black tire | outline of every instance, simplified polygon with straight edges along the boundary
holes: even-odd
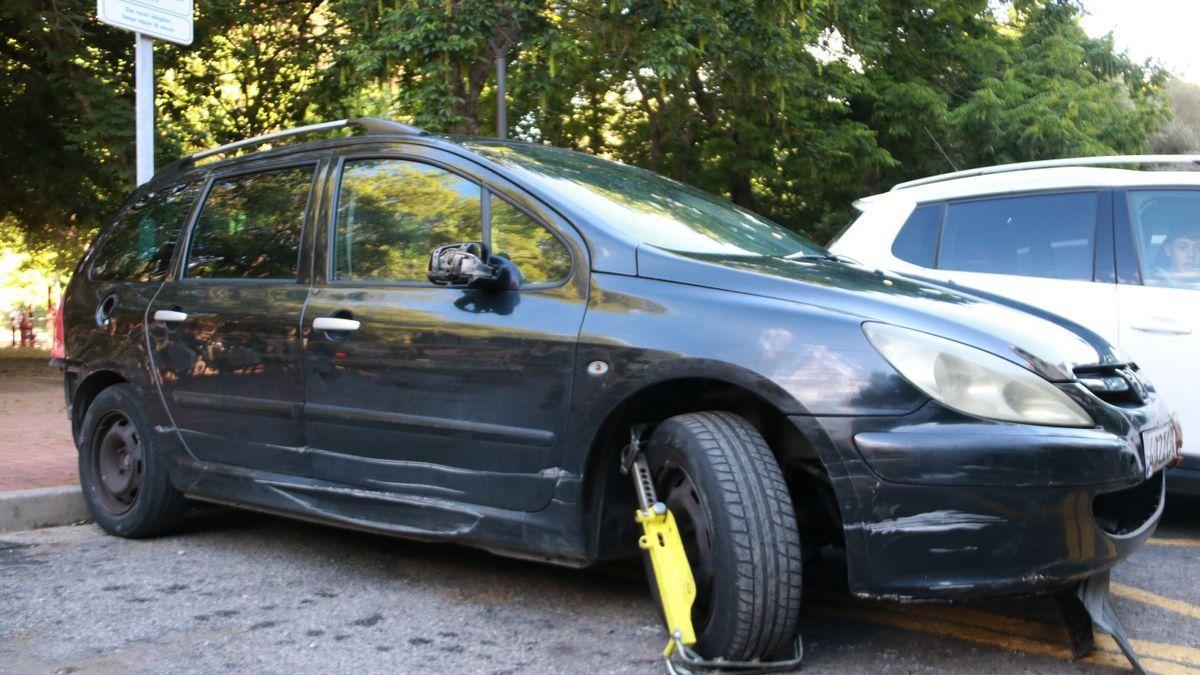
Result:
[[[803,556],[792,501],[780,467],[760,433],[745,419],[729,412],[702,412],[674,416],[658,426],[648,442],[646,453],[659,500],[665,502],[676,519],[698,588],[691,618],[697,635],[696,651],[704,657],[744,660],[787,657],[797,632],[801,600]],[[650,585],[657,597],[653,578]]]
[[[118,384],[104,389],[93,401],[87,411],[81,429],[79,452],[79,473],[84,499],[94,520],[108,533],[126,538],[144,538],[166,533],[180,525],[185,509],[185,497],[170,481],[166,455],[156,437],[140,396],[130,384]]]

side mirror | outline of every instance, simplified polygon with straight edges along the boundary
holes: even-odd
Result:
[[[431,256],[427,276],[432,283],[439,285],[464,286],[468,288],[490,290],[507,288],[509,284],[509,272],[505,266],[486,263],[489,258],[487,247],[480,242],[468,242],[442,246],[436,249]]]

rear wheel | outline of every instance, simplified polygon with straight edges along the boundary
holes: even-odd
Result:
[[[154,536],[169,531],[179,524],[185,508],[184,496],[171,484],[168,474],[167,459],[156,441],[140,398],[130,384],[118,384],[103,390],[94,400],[88,409],[82,425],[79,461],[79,473],[85,501],[94,520],[110,534],[133,538]]]
[[[660,500],[667,504],[677,522],[698,591],[691,615],[697,636],[696,651],[705,657],[747,660],[785,655],[796,633],[800,606],[803,557],[792,502],[779,466],[759,432],[746,419],[728,412],[701,412],[672,417],[658,426],[647,445],[646,455]]]

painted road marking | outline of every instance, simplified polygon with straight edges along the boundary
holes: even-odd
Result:
[[[1183,616],[1200,619],[1200,608],[1189,603],[1157,594],[1137,588],[1118,583],[1112,582],[1109,587],[1113,595],[1152,605]]]
[[[944,605],[907,605],[861,601],[846,596],[821,595],[818,603],[809,606],[819,614],[886,625],[1067,660],[1072,661],[1065,628],[984,611]],[[1200,649],[1178,645],[1141,640],[1130,640],[1144,667],[1155,673],[1181,673],[1200,674]],[[1086,663],[1128,670],[1128,663],[1113,639],[1098,633],[1095,640],[1096,651],[1081,660]]]
[[[1187,547],[1200,548],[1200,540],[1184,538],[1158,538],[1154,537],[1147,540],[1147,544],[1159,546]]]

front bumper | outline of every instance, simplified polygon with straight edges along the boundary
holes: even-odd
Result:
[[[793,421],[814,446],[830,474],[842,514],[851,590],[860,596],[908,599],[948,599],[1037,594],[1059,589],[1110,568],[1132,553],[1153,533],[1162,511],[1165,492],[1164,471],[1145,478],[1140,432],[1169,420],[1157,404],[1134,410],[1108,410],[1097,429],[1069,429],[989,422],[966,417],[931,402],[911,415],[892,417],[792,417]]]

